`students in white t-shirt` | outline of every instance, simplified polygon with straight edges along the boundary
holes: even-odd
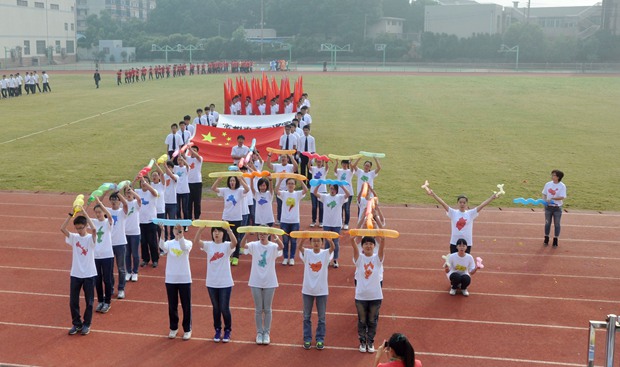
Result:
[[[361,160],[361,157],[354,161],[351,165],[351,170],[357,178],[357,190],[358,200],[364,183],[368,183],[369,187],[374,188],[374,180],[378,175],[379,171],[381,170],[381,166],[378,159],[375,156],[376,169],[372,170],[373,163],[371,161],[367,160],[364,162],[363,169],[358,168],[359,161]]]
[[[157,238],[157,226],[151,221],[157,217],[157,213],[156,202],[158,193],[150,184],[150,178],[147,176],[142,176],[139,181],[141,186],[140,195],[141,204],[139,213],[140,223],[140,231],[141,253],[142,261],[140,264],[141,267],[147,266],[151,260],[153,268],[158,267],[159,254]]]
[[[470,254],[466,253],[469,244],[463,239],[459,239],[456,243],[457,252],[450,254],[444,267],[447,277],[451,283],[451,287],[449,294],[454,296],[459,288],[463,296],[469,296],[469,292],[467,289],[471,282],[471,277],[478,270],[477,265],[474,259]]]
[[[97,273],[95,265],[94,254],[97,236],[95,226],[85,211],[81,211],[78,216],[73,219],[74,226],[77,233],[67,231],[67,227],[74,215],[70,213],[61,226],[60,230],[65,235],[65,243],[72,247],[72,262],[70,274],[70,308],[72,320],[72,327],[68,332],[70,336],[80,332],[84,335],[89,334],[92,321],[92,310],[94,302],[94,296],[95,280]],[[83,320],[80,311],[80,291],[83,289],[85,301],[85,310]]]
[[[183,340],[190,340],[192,333],[191,298],[191,286],[192,280],[189,259],[189,254],[192,248],[192,242],[184,238],[184,231],[181,225],[174,226],[175,240],[164,241],[161,237],[159,243],[159,247],[167,256],[165,274],[165,283],[168,300],[169,325],[170,331],[168,337],[172,339],[176,337],[178,330],[179,317],[178,312],[178,300],[180,299],[183,316],[182,326],[184,331]]]
[[[561,182],[564,174],[561,170],[553,170],[551,173],[552,180],[546,183],[542,191],[543,199],[548,203],[545,207],[545,224],[544,231],[545,235],[543,244],[548,246],[551,227],[552,220],[554,224],[554,231],[553,246],[558,247],[558,240],[561,229],[560,221],[561,221],[563,201],[566,197],[566,188],[565,184]]]
[[[451,208],[437,195],[430,189],[427,190],[428,194],[434,198],[446,211],[447,216],[451,219],[451,224],[450,254],[457,252],[456,243],[459,239],[465,239],[468,245],[466,252],[470,253],[473,242],[473,222],[478,217],[478,213],[486,206],[497,197],[497,193],[492,195],[478,206],[473,209],[468,210],[468,199],[464,194],[457,197],[458,210]]]
[[[310,227],[315,227],[317,219],[317,211],[318,213],[319,226],[323,228],[323,219],[324,209],[322,203],[319,202],[317,194],[322,194],[327,193],[327,188],[325,184],[321,184],[316,187],[318,191],[311,187],[311,222]],[[328,163],[322,160],[316,160],[310,163],[309,173],[312,179],[321,180],[325,180],[329,171]]]
[[[211,228],[211,233],[212,241],[201,241],[200,239],[205,227],[200,227],[195,236],[193,242],[197,244],[207,255],[207,262],[206,285],[212,305],[215,334],[213,338],[214,342],[222,341],[226,343],[230,341],[232,328],[232,319],[230,307],[230,300],[232,289],[234,285],[231,271],[230,258],[236,248],[237,242],[236,238],[230,227],[223,228],[219,227],[215,227]],[[222,330],[222,318],[224,322],[224,327]],[[228,240],[224,240],[227,234]],[[221,332],[224,331],[223,338]]]
[[[250,186],[254,197],[255,208],[254,217],[255,225],[266,225],[270,227],[274,225],[273,202],[273,196],[274,190],[269,179],[265,177],[261,177],[256,185],[254,184],[255,178]]]
[[[112,207],[107,208],[111,215],[113,220],[112,237],[112,247],[118,271],[118,288],[117,299],[124,299],[125,295],[126,275],[127,275],[125,263],[127,240],[125,233],[125,224],[128,211],[128,207],[126,199],[118,192],[114,192],[108,197]],[[113,271],[112,273],[112,288],[113,290],[115,281]]]
[[[177,197],[176,188],[179,177],[173,172],[174,168],[174,164],[171,160],[167,160],[165,164],[165,173],[158,163],[155,166],[159,174],[162,178],[162,182],[165,188],[163,192],[164,214],[161,218],[166,219],[177,219]],[[172,226],[164,226],[164,238],[166,241],[174,238]],[[159,238],[162,234],[158,232]],[[160,193],[158,189],[158,194]]]
[[[303,190],[295,190],[296,184],[296,180],[289,177],[286,181],[286,190],[280,190],[277,194],[282,203],[280,224],[280,228],[287,233],[299,230],[300,226],[300,207],[301,201],[309,190],[303,181],[299,181]],[[288,265],[292,266],[296,263],[294,259],[296,251],[297,240],[287,235],[283,235],[284,253],[284,258],[281,265]],[[280,179],[276,182],[276,187],[279,187]],[[290,250],[289,248],[290,241]]]
[[[314,187],[314,193],[324,208],[323,225],[323,230],[335,232],[340,234],[342,227],[342,206],[348,201],[350,194],[346,186],[330,185],[329,188],[329,194],[324,193],[318,194],[319,186]],[[335,247],[332,265],[335,269],[339,267],[338,261],[339,255],[339,237],[333,240]],[[328,248],[330,244],[326,240],[325,244],[325,248]],[[339,193],[341,189],[343,193]]]
[[[335,168],[334,174],[337,180],[345,181],[349,184],[347,187],[350,195],[347,201],[343,206],[344,224],[343,228],[347,230],[349,229],[350,215],[350,208],[353,196],[353,188],[352,181],[353,173],[350,168],[350,160],[342,160],[340,163],[342,168]],[[335,167],[338,167],[339,163],[336,159]]]
[[[373,252],[377,242],[374,237],[365,236],[361,240],[362,252],[360,253],[355,237],[351,237],[351,245],[353,249],[353,258],[356,269],[355,274],[356,287],[355,292],[355,300],[358,316],[358,336],[360,343],[359,352],[375,353],[374,342],[379,316],[379,311],[383,298],[381,282],[382,281],[385,240],[383,237],[379,237],[380,244],[377,253]]]
[[[269,241],[269,235],[265,233],[257,233],[258,241],[248,242],[249,235],[244,236],[241,246],[244,246],[246,253],[252,256],[252,262],[250,275],[248,284],[250,287],[255,306],[255,321],[257,333],[256,344],[270,344],[270,332],[272,320],[272,304],[275,291],[278,286],[278,282],[275,269],[276,258],[280,256],[284,245],[277,235],[272,236],[274,242]]]
[[[303,336],[304,342],[303,347],[310,350],[312,339],[312,328],[311,317],[313,304],[316,303],[318,322],[315,334],[316,348],[320,350],[324,348],[324,340],[326,332],[326,308],[328,293],[328,265],[333,255],[335,245],[333,239],[325,239],[329,246],[327,249],[323,249],[323,239],[319,238],[312,238],[310,241],[311,248],[305,248],[304,245],[307,239],[301,239],[299,246],[299,254],[300,258],[304,264],[304,272],[302,289],[303,305]]]
[[[275,173],[292,173],[298,170],[298,165],[295,159],[290,155],[280,155],[280,163],[271,163],[271,153],[268,153],[268,157],[266,162],[269,169],[270,169]],[[282,202],[280,198],[276,197],[277,206],[276,219],[277,219],[276,224],[279,224],[281,218],[282,206]],[[274,187],[275,191],[286,190],[286,182],[282,180],[279,186]]]
[[[142,204],[140,196],[135,191],[129,187],[126,187],[125,192],[128,210],[125,225],[125,234],[127,241],[125,263],[127,270],[126,281],[138,282],[138,272],[140,261],[140,251],[139,251],[141,235],[140,224],[140,209]]]
[[[227,187],[217,188],[222,178],[223,177],[218,177],[211,187],[211,190],[224,199],[224,206],[222,216],[222,220],[228,221],[233,227],[232,229],[238,241],[240,236],[237,232],[237,228],[241,226],[243,217],[244,195],[251,190],[245,181],[239,177],[233,177],[227,177]],[[238,265],[239,251],[239,245],[237,245],[231,259],[231,263],[234,267]]]
[[[97,231],[96,230],[95,264],[97,271],[96,286],[96,290],[98,301],[98,305],[95,311],[102,313],[107,313],[111,306],[111,302],[113,278],[114,254],[112,247],[112,239],[111,235],[113,226],[113,220],[111,215],[107,209],[103,205],[98,197],[95,197],[96,204],[94,208],[95,218],[93,222]]]

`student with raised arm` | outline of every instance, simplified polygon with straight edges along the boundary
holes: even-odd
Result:
[[[298,165],[296,161],[292,155],[280,155],[280,163],[272,163],[271,160],[272,153],[268,153],[267,163],[267,167],[275,173],[293,173],[297,171]],[[280,223],[282,208],[282,202],[278,195],[276,198],[277,205],[277,209],[276,224]],[[277,192],[281,190],[286,190],[286,181],[281,181],[280,186],[277,186],[274,188]]]
[[[342,227],[342,208],[346,203],[351,195],[345,186],[331,185],[329,187],[329,194],[318,194],[319,186],[314,187],[314,194],[322,204],[324,208],[324,213],[323,230],[335,232],[340,234]],[[339,237],[333,240],[335,247],[333,256],[333,260],[330,264],[335,268],[339,267],[338,261],[339,257]],[[329,248],[330,244],[327,240],[325,243],[325,248]],[[341,189],[344,193],[339,193]]]
[[[107,313],[111,307],[111,301],[113,281],[114,254],[112,246],[112,231],[114,223],[112,216],[105,206],[101,202],[99,198],[95,197],[96,204],[94,210],[96,218],[92,220],[97,230],[96,235],[96,244],[94,256],[97,273],[96,284],[96,290],[98,301],[96,312]]]
[[[454,253],[457,252],[456,244],[459,239],[465,239],[468,245],[466,252],[470,253],[473,242],[473,222],[478,217],[478,213],[493,200],[497,198],[497,194],[492,195],[478,206],[473,209],[468,209],[468,198],[464,195],[457,196],[458,210],[452,208],[429,188],[427,192],[432,197],[444,208],[451,221],[450,253]]]
[[[159,253],[157,242],[157,226],[151,221],[157,217],[156,199],[158,195],[157,191],[150,185],[150,180],[148,176],[142,176],[138,178],[141,187],[140,194],[141,205],[139,213],[141,238],[140,236],[142,261],[140,264],[141,267],[148,265],[151,260],[153,268],[158,267]]]
[[[360,196],[364,183],[368,183],[369,188],[374,188],[374,180],[378,175],[379,171],[381,170],[381,166],[378,158],[374,157],[376,168],[372,170],[373,163],[369,160],[364,161],[363,169],[358,168],[358,165],[361,159],[361,157],[354,161],[351,165],[351,170],[357,178],[357,196],[358,204],[359,205],[360,200]],[[362,209],[358,206],[358,217],[359,213]]]
[[[304,264],[304,272],[302,289],[303,305],[303,336],[304,342],[303,347],[307,350],[311,348],[312,336],[312,325],[311,318],[313,305],[316,303],[318,322],[315,334],[315,347],[319,350],[324,349],[324,342],[326,331],[326,309],[328,294],[328,266],[335,250],[335,245],[333,240],[328,238],[324,240],[328,243],[330,247],[323,249],[323,238],[314,238],[310,239],[311,249],[304,246],[307,240],[305,237],[300,241],[299,248],[299,254],[300,258]]]
[[[248,284],[251,290],[255,306],[255,322],[257,331],[256,344],[262,345],[266,345],[270,344],[270,336],[272,320],[272,307],[273,299],[278,283],[275,267],[276,258],[280,256],[284,245],[277,235],[272,235],[273,242],[269,240],[269,234],[265,233],[257,233],[258,241],[247,242],[250,234],[244,236],[241,244],[252,257],[252,262],[250,275]]]
[[[125,263],[127,240],[125,234],[125,224],[128,211],[128,207],[126,199],[118,192],[114,192],[108,197],[112,207],[107,208],[112,217],[114,223],[111,234],[112,246],[114,256],[118,270],[118,288],[117,299],[125,299],[126,271],[126,267]],[[114,291],[114,280],[113,266],[112,269],[112,288]]]
[[[356,287],[355,290],[355,302],[358,315],[358,336],[360,343],[359,352],[375,353],[374,340],[376,333],[379,316],[379,312],[383,298],[381,282],[383,273],[383,267],[385,240],[383,237],[379,237],[379,248],[376,254],[374,251],[376,243],[375,237],[366,236],[361,239],[361,245],[362,249],[361,254],[356,241],[356,237],[351,237],[351,246],[353,250],[353,258],[356,269],[355,274]]]
[[[255,178],[253,176],[252,181],[250,186],[254,197],[255,205],[255,210],[254,217],[255,225],[266,225],[270,227],[273,226],[274,222],[273,205],[272,207],[274,192],[273,186],[267,177],[261,177],[256,185],[254,183]]]
[[[282,208],[280,228],[287,233],[287,234],[283,235],[284,252],[284,258],[281,265],[288,265],[292,266],[296,263],[294,259],[296,252],[297,240],[287,235],[290,232],[299,230],[300,226],[300,205],[301,201],[309,190],[303,181],[300,181],[303,190],[295,190],[296,186],[296,181],[293,177],[286,180],[286,190],[280,190],[277,194],[280,199],[284,204]],[[280,178],[275,185],[279,187]],[[289,247],[289,241],[290,243],[290,250]]]
[[[200,227],[195,236],[193,242],[199,246],[201,250],[205,252],[207,256],[207,262],[206,285],[212,305],[215,334],[212,341],[217,342],[223,341],[225,343],[230,342],[232,327],[232,317],[230,307],[230,300],[232,289],[234,285],[231,271],[230,258],[237,246],[237,241],[230,227],[223,228],[219,227],[215,227],[211,228],[211,241],[201,241],[200,239],[203,232],[206,227]],[[224,322],[224,328],[222,328],[222,318]],[[222,329],[224,332],[222,337]]]
[[[70,212],[61,226],[60,230],[64,234],[66,244],[72,247],[72,262],[70,276],[70,297],[69,302],[72,320],[72,326],[68,333],[73,336],[79,332],[83,335],[89,334],[92,321],[94,298],[95,279],[97,274],[94,257],[97,236],[96,231],[96,227],[85,211],[80,211],[77,216],[73,219],[73,224],[77,234],[67,231],[67,227],[74,214]],[[83,320],[80,311],[80,291],[83,289],[85,301],[85,308]]]
[[[232,227],[232,230],[238,242],[240,237],[237,231],[238,227],[242,225],[243,215],[244,195],[250,191],[249,187],[243,178],[231,176],[233,177],[227,177],[227,187],[217,188],[222,178],[223,177],[218,177],[212,185],[211,190],[224,199],[224,206],[222,215],[222,219],[230,223]],[[239,253],[239,244],[238,244],[231,258],[231,263],[234,267],[238,265]]]
[[[127,241],[125,263],[127,271],[126,277],[126,281],[138,282],[138,272],[140,261],[140,245],[141,233],[139,212],[141,207],[141,197],[129,186],[125,188],[126,204],[128,211],[125,226],[125,234]]]

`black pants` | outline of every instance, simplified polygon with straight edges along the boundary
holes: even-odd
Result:
[[[463,290],[467,289],[471,282],[471,277],[467,274],[460,274],[456,272],[455,272],[450,275],[451,287],[453,289],[458,289],[460,286],[461,290]]]
[[[299,174],[306,176],[308,180],[312,179],[311,174],[309,170],[308,163],[309,165],[309,158],[301,153],[300,158],[300,170]]]
[[[41,89],[39,84],[37,81],[36,85],[36,89],[37,88],[40,93],[41,91]]]
[[[70,279],[70,307],[73,325],[77,327],[83,326],[91,326],[92,318],[94,299],[95,277],[85,278],[79,278],[71,276]],[[80,311],[80,291],[82,288],[84,292],[84,296],[86,305],[83,320],[82,322]]]
[[[198,182],[196,183],[189,183],[190,196],[189,201],[189,212],[193,219],[199,219],[201,214],[201,208],[202,186],[202,182]],[[188,219],[190,218],[185,218]]]
[[[3,88],[1,91],[1,94],[3,98],[8,98],[8,90],[7,88]]]
[[[49,91],[50,92],[52,91],[50,86],[49,83],[43,83],[43,92]]]
[[[179,297],[181,302],[181,306],[183,311],[183,320],[182,324],[184,332],[191,332],[191,283],[176,284],[174,283],[166,283],[166,288],[168,300],[169,320],[169,324],[170,330],[178,330],[179,318],[178,309]]]
[[[158,262],[159,258],[159,253],[157,239],[157,226],[153,223],[141,223],[140,226],[141,234],[140,238],[141,242],[141,251],[142,259],[145,263],[149,263],[152,259],[153,263]]]

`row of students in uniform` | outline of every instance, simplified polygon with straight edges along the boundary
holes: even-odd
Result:
[[[36,92],[51,92],[51,88],[49,84],[49,76],[44,70],[40,78],[36,71],[31,72],[27,72],[23,78],[19,73],[7,75],[3,75],[0,81],[0,98],[8,98],[17,97],[23,95],[23,91],[25,91],[27,95],[32,94],[36,94]],[[42,79],[43,86],[43,90],[41,89],[39,80]]]

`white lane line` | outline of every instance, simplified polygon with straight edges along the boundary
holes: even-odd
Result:
[[[10,143],[36,135],[47,132],[52,131],[56,129],[69,126],[74,124],[92,119],[98,117],[111,113],[124,109],[148,102],[152,101],[154,99],[146,100],[107,111],[87,117],[83,118],[70,122],[60,125],[38,131],[28,134],[9,140],[0,143],[2,145]]]
[[[616,304],[620,302],[618,299],[614,300],[591,299],[581,298],[557,297],[542,296],[513,294],[500,294],[494,293],[476,292],[476,296],[499,297],[505,297],[521,299],[534,299],[556,301],[583,302],[594,303],[607,303]],[[392,287],[382,287],[383,291],[390,292],[412,292],[438,294],[445,294],[446,290],[426,289],[396,288]],[[35,271],[60,272],[69,274],[69,270],[33,268],[4,266],[0,266],[0,269],[22,270]],[[330,284],[329,287],[333,289],[355,289],[352,281],[350,285],[340,285]],[[280,286],[296,287],[301,288],[302,284],[298,283],[279,282]],[[163,276],[147,275],[142,275],[140,277],[158,279],[163,281],[166,278]],[[191,280],[195,283],[204,282],[204,278],[193,278]],[[235,284],[247,285],[247,281],[242,281],[236,280]],[[0,293],[5,292],[20,292],[14,291],[8,291],[0,290]],[[31,294],[40,294],[34,292]],[[24,292],[28,294],[31,292]]]
[[[577,367],[581,367],[582,364],[567,363],[551,361],[533,360],[485,356],[470,356],[459,354],[459,355],[439,353],[416,351],[416,355],[427,356],[435,356],[447,358],[459,358],[481,360],[487,360],[507,362],[514,362],[530,364],[536,364]],[[145,337],[161,339],[168,339],[166,335],[159,334],[141,333],[126,331],[104,330],[92,329],[91,333],[97,333],[114,335],[129,336]],[[16,327],[47,329],[66,331],[67,327],[50,325],[32,324],[9,322],[0,321],[0,325]],[[270,346],[300,349],[301,344],[283,343],[271,342]],[[357,352],[359,348],[335,346],[326,346],[325,351],[333,350],[348,351],[353,351]],[[240,344],[255,345],[255,341],[247,341],[235,339],[230,342],[233,344]],[[197,341],[212,341],[211,338],[192,337],[188,342]],[[11,365],[15,367],[20,365]]]
[[[581,331],[587,331],[588,327],[576,327],[556,325],[521,323],[502,322],[496,321],[471,320],[461,319],[437,318],[412,316],[386,315],[381,317],[401,320],[436,321],[455,323],[490,325],[509,326],[513,327],[517,326],[521,327],[542,328],[558,330]],[[0,290],[0,294],[7,294],[31,296],[44,297],[49,297],[68,298],[69,296],[65,294],[59,294],[32,292],[16,291]],[[125,303],[134,303],[166,306],[169,304],[164,301],[152,301],[128,299],[119,302]],[[357,318],[358,316],[356,313],[326,312],[327,315]],[[294,310],[280,309],[272,308],[274,312],[294,314],[299,314],[302,312],[296,309]],[[252,307],[231,306],[230,308],[234,310],[249,311],[253,312],[256,310]],[[213,306],[206,304],[202,304],[192,303],[192,307],[205,308],[210,308]]]

